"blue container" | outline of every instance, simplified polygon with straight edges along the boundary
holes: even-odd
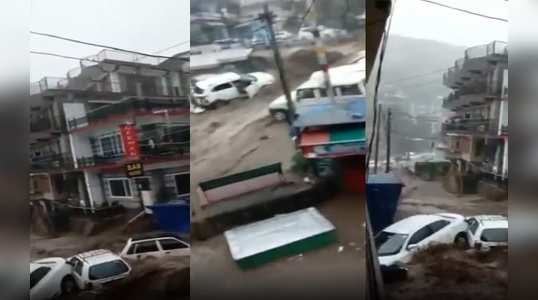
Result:
[[[154,218],[162,231],[177,233],[188,234],[190,231],[190,205],[188,201],[182,200],[177,201],[173,201],[164,203],[158,203],[147,207],[151,209],[153,213]]]
[[[374,235],[380,231],[393,223],[394,218],[397,208],[399,199],[403,185],[402,181],[398,177],[391,173],[387,173],[383,174],[374,174],[368,176],[366,187],[366,192],[367,206]]]

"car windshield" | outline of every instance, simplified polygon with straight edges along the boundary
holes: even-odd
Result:
[[[393,233],[382,231],[375,238],[375,243],[377,251],[379,256],[384,256],[393,255],[399,252],[407,239],[408,235],[404,234]]]
[[[508,229],[506,228],[493,228],[491,229],[484,229],[481,236],[481,240],[485,242],[507,242],[508,240]]]
[[[107,262],[95,265],[89,268],[89,276],[90,280],[97,280],[116,276],[124,273],[128,271],[128,267],[123,261],[119,260],[115,260],[113,261]]]
[[[30,273],[30,288],[32,288],[36,285],[50,272],[51,268],[49,267],[40,267]]]

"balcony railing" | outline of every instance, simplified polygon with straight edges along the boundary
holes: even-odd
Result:
[[[190,153],[190,141],[157,141],[154,146],[144,145],[140,145],[140,153],[141,155],[140,159],[142,163],[147,162],[151,162],[172,159],[179,159],[188,157]],[[92,156],[86,157],[81,157],[77,159],[78,168],[96,167],[121,164],[125,161],[124,153],[120,153],[108,155],[102,155],[94,153]]]
[[[131,112],[151,112],[155,110],[170,109],[170,110],[181,109],[185,109],[189,108],[189,103],[187,99],[175,100],[169,99],[139,99],[133,98],[128,100],[123,101],[113,104],[107,105],[90,112],[84,117],[68,120],[69,128],[71,130],[88,126],[90,123],[98,121],[114,115],[124,115]]]
[[[490,56],[497,55],[507,55],[508,48],[506,42],[498,41],[494,41],[485,45],[481,45],[469,48],[465,52],[465,59],[470,59]]]
[[[466,49],[463,57],[455,61],[454,66],[448,69],[448,71],[443,74],[443,83],[448,86],[455,87],[457,82],[461,82],[461,78],[459,78],[465,68],[467,61],[471,59],[482,58],[491,58],[504,56],[507,57],[508,53],[508,48],[506,42],[499,41],[495,41],[488,44],[482,45],[477,46]]]
[[[464,119],[456,122],[444,123],[441,127],[443,132],[455,132],[459,133],[480,134],[485,134],[494,136],[499,135],[498,126],[499,119]],[[503,132],[501,129],[501,135]],[[504,129],[507,130],[507,127]]]
[[[35,171],[41,170],[42,171],[50,170],[71,169],[74,167],[72,156],[69,154],[54,154],[50,155],[43,156],[31,158],[31,169]]]

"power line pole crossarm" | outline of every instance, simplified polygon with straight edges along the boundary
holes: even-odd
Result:
[[[277,67],[282,88],[286,99],[288,110],[288,122],[292,123],[295,118],[295,107],[292,101],[291,94],[286,80],[285,73],[281,56],[277,43],[273,27],[274,20],[275,16],[269,9],[268,4],[265,4],[263,13],[259,15],[260,19],[265,21],[267,25],[268,32],[270,37],[270,41],[274,56],[274,59]]]

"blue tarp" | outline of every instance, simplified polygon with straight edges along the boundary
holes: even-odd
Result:
[[[190,232],[190,205],[189,201],[184,199],[162,203],[158,203],[147,207],[151,209],[154,217],[159,226],[162,231],[177,233],[182,233],[186,234]]]
[[[368,175],[366,190],[367,206],[370,217],[373,233],[376,234],[383,229],[392,224],[397,209],[400,196],[403,185],[402,181],[398,177],[391,173],[387,173],[383,174],[376,174]]]

